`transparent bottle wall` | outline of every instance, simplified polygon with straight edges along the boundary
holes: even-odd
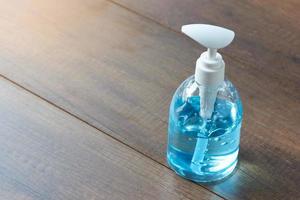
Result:
[[[203,119],[200,115],[200,106],[201,100],[199,96],[199,88],[201,89],[194,80],[194,76],[192,76],[184,81],[176,91],[173,97],[170,107],[168,144],[167,157],[169,165],[180,175],[192,180],[199,182],[205,182],[217,180],[225,177],[233,171],[237,163],[237,159],[239,148],[240,132],[242,117],[242,105],[236,89],[230,81],[225,80],[222,85],[218,90],[216,101],[214,105],[214,110],[210,119]]]

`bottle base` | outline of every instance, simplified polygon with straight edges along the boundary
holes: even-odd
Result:
[[[201,183],[207,183],[219,181],[226,178],[234,172],[238,162],[237,158],[234,162],[232,162],[230,166],[227,167],[223,170],[219,170],[221,171],[210,173],[212,172],[206,172],[196,173],[192,171],[190,170],[192,169],[185,169],[180,166],[176,165],[171,159],[167,158],[167,162],[170,167],[175,173],[184,178],[190,180],[194,182]]]

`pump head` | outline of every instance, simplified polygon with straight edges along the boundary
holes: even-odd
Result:
[[[217,49],[223,48],[229,45],[232,41],[234,37],[234,32],[228,29],[216,26],[205,24],[189,24],[191,25],[186,25],[182,26],[182,32],[208,49],[209,54],[212,60],[216,57],[216,53]]]
[[[216,26],[205,24],[191,24],[182,26],[182,32],[208,49],[206,52],[202,53],[196,64],[195,80],[199,86],[200,92],[201,112],[200,110],[201,117],[206,118],[204,119],[210,118],[214,109],[214,104],[216,99],[218,88],[224,81],[225,65],[221,55],[217,51],[218,49],[223,48],[229,45],[232,41],[235,35],[234,32],[228,29]]]

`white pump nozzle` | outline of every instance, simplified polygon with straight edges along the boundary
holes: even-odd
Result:
[[[208,48],[217,49],[223,48],[229,45],[232,41],[234,37],[234,32],[228,29],[216,26],[204,24],[189,24],[191,25],[186,25],[182,26],[182,32],[186,34],[188,36],[202,45]]]
[[[198,84],[200,88],[201,108],[201,116],[206,119],[211,117],[214,108],[214,104],[216,99],[218,87],[221,85],[224,80],[224,71],[225,65],[221,55],[217,53],[217,49],[223,48],[230,44],[235,36],[234,32],[228,29],[216,26],[204,24],[191,24],[182,26],[182,32],[208,49],[206,52],[202,53],[200,57],[197,61],[195,76],[195,79]]]

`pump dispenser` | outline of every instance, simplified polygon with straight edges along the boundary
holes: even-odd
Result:
[[[232,172],[236,165],[239,146],[240,129],[242,120],[242,105],[237,91],[230,81],[224,80],[225,68],[225,64],[222,57],[216,50],[225,47],[231,43],[234,37],[234,32],[228,29],[211,25],[203,24],[182,25],[182,32],[200,44],[207,48],[207,51],[203,52],[196,62],[195,74],[183,82],[176,91],[174,95],[170,106],[169,129],[167,158],[168,162],[172,169],[180,175],[197,182],[208,182],[218,180],[223,178]]]
[[[201,117],[206,119],[211,117],[213,110],[218,88],[224,81],[224,72],[225,65],[221,55],[216,51],[219,49],[225,47],[231,43],[235,35],[233,31],[223,28],[215,26],[204,24],[193,24],[182,26],[182,32],[208,49],[206,52],[202,53],[196,64],[195,81],[204,88],[200,91],[201,105],[201,109],[200,113]]]

